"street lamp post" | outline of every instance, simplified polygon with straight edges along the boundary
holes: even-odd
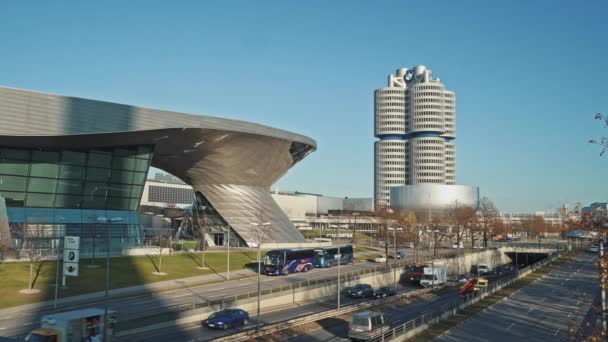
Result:
[[[227,242],[227,278],[229,281],[230,277],[230,227],[228,227],[227,239],[226,244]]]
[[[393,227],[393,252],[394,252],[393,257],[394,259],[393,270],[394,290],[396,294],[396,283],[397,285],[396,278],[396,265],[395,265],[397,258],[396,231],[396,227]]]
[[[106,271],[105,295],[104,300],[104,325],[103,323],[104,330],[104,341],[107,342],[109,341],[108,334],[108,307],[109,295],[110,273],[109,261],[110,251],[110,222],[109,218],[106,222]]]
[[[338,245],[337,256],[337,270],[338,274],[337,281],[337,308],[340,309],[341,307],[341,298],[340,294],[341,286],[340,282],[341,280],[341,256],[340,245],[338,240],[339,234],[339,224],[337,224],[336,227],[336,241]]]
[[[257,228],[257,261],[258,265],[257,280],[257,303],[256,328],[256,332],[259,331],[260,325],[260,309],[261,287],[260,281],[261,269],[261,247],[263,236],[263,228],[261,227],[269,226],[271,222],[259,223],[252,222],[251,225]]]
[[[432,269],[432,288],[434,291],[435,287],[435,276],[434,261],[436,257],[436,252],[437,248],[436,243],[437,245],[437,233],[439,233],[439,230],[435,230],[431,233],[433,233],[433,250]]]

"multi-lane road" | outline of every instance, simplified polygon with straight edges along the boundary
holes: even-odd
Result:
[[[119,322],[129,320],[130,324],[129,329],[136,328],[150,323],[146,320],[138,318],[169,311],[178,306],[186,307],[195,303],[203,303],[217,301],[225,298],[257,291],[257,283],[255,277],[251,278],[179,289],[155,294],[143,294],[126,298],[119,298],[111,300],[110,309],[116,311]],[[25,310],[7,309],[0,310],[0,336],[22,336],[33,329],[39,326],[43,315],[59,312],[102,306],[103,300],[88,301],[60,308],[56,310],[51,307],[40,309],[29,309]],[[335,279],[337,275],[335,267],[327,269],[315,269],[309,272],[294,274],[284,277],[275,277],[261,276],[261,282],[262,290],[285,286],[301,281],[327,279]],[[360,262],[355,264],[343,265],[341,269],[343,275],[349,272],[379,266],[377,263],[365,262]]]
[[[523,288],[464,323],[451,329],[435,340],[443,342],[460,341],[571,341],[571,335],[568,330],[572,326],[576,331],[599,295],[599,288],[596,268],[593,263],[596,258],[596,254],[581,254],[573,261],[563,265],[559,268]]]

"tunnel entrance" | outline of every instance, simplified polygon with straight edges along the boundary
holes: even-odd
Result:
[[[511,260],[511,264],[520,267],[518,268],[523,268],[535,263],[548,257],[548,253],[542,253],[520,252],[504,252]]]

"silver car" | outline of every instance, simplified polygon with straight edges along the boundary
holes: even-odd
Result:
[[[351,341],[370,341],[380,337],[383,332],[389,330],[389,325],[385,323],[383,313],[368,311],[353,314],[349,326],[349,331],[348,336]]]

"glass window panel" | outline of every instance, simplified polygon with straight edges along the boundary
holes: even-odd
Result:
[[[70,165],[61,165],[60,168],[59,178],[72,179],[83,179],[84,177],[84,168],[80,166]]]
[[[89,153],[89,157],[88,164],[89,166],[93,166],[109,168],[111,167],[112,154],[103,153]]]
[[[123,148],[118,148],[114,149],[114,155],[119,156],[133,156],[137,154],[138,153],[134,150],[127,149]]]
[[[83,208],[88,208],[92,209],[101,208],[105,208],[106,199],[105,196],[86,196],[84,199],[83,204]]]
[[[146,173],[136,172],[134,172],[133,176],[133,180],[132,184],[138,184],[136,185],[144,184],[146,179]]]
[[[109,209],[115,209],[120,210],[120,209],[124,210],[128,210],[130,202],[130,198],[116,197],[110,197],[108,198],[108,202],[107,204]]]
[[[152,147],[148,146],[140,146],[139,145],[137,153],[138,152],[137,156],[138,158],[149,159],[152,152]]]
[[[44,194],[28,193],[26,197],[26,206],[31,207],[51,207],[53,206],[54,198],[55,194]]]
[[[68,151],[62,151],[62,153],[61,162],[65,164],[76,165],[84,165],[86,164],[86,160],[87,154],[82,152]]]
[[[131,187],[130,185],[120,184],[110,184],[108,196],[115,197],[129,197],[131,192]]]
[[[56,208],[55,211],[55,222],[58,223],[70,224],[71,223],[76,223],[80,224],[83,220],[83,210],[75,210]],[[56,195],[56,207],[57,207],[57,203],[60,199],[58,198],[62,197],[61,202],[65,203],[67,199],[63,199],[64,195]],[[78,197],[77,195],[72,197]],[[68,200],[69,203],[72,200]]]
[[[133,172],[129,171],[124,171],[112,170],[111,173],[111,181],[115,183],[122,183],[131,184],[133,180]]]
[[[16,149],[4,148],[0,148],[0,157],[2,158],[13,159],[29,161],[30,159],[30,151],[28,150]]]
[[[26,208],[19,208],[7,207],[7,215],[10,223],[11,222],[25,222],[25,214]]]
[[[132,223],[131,211],[119,210],[107,210],[106,212],[108,217],[110,218],[113,223],[114,224],[118,223],[123,224],[128,224]]]
[[[148,160],[146,159],[136,159],[135,168],[136,171],[147,171],[148,165]]]
[[[9,160],[0,160],[0,174],[6,174],[15,175],[26,176],[28,172],[29,163],[23,161]]]
[[[100,181],[101,181],[105,182],[109,180],[110,174],[110,169],[98,168],[88,167],[86,171],[87,177],[86,175],[87,180]]]
[[[112,168],[115,169],[133,170],[135,166],[135,158],[114,156],[112,163]]]
[[[25,198],[25,192],[16,192],[4,191],[0,191],[0,196],[2,196],[7,202],[7,207],[10,206],[8,202],[13,201],[23,201]]]
[[[67,194],[78,195],[82,194],[83,184],[83,182],[79,180],[58,180],[57,193]]]
[[[32,223],[54,223],[54,210],[45,208],[25,208],[25,222]]]
[[[38,151],[34,150],[36,151],[32,151],[32,161],[41,162],[53,163],[57,163],[59,160],[59,152],[42,151]]]
[[[55,207],[58,208],[80,208],[82,204],[83,199],[82,196],[76,195],[69,195],[57,194],[55,200]],[[61,216],[65,220],[63,221],[67,221],[67,217]],[[56,222],[60,223],[60,221]]]
[[[33,163],[31,166],[30,176],[35,177],[42,177],[55,178],[58,176],[59,166],[55,164],[41,163]]]
[[[136,198],[131,198],[130,201],[128,210],[137,210],[139,203],[140,199]]]
[[[87,182],[86,181],[83,195],[84,194],[86,198],[94,196],[105,197],[107,189],[107,185],[105,183]]]
[[[26,177],[10,176],[0,175],[0,190],[15,191],[25,191]]]
[[[28,192],[36,192],[55,193],[57,185],[57,179],[35,178],[30,178],[28,184]]]
[[[136,198],[140,198],[142,194],[143,186],[135,185],[134,184],[131,188],[131,193],[130,197]]]

